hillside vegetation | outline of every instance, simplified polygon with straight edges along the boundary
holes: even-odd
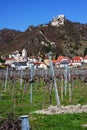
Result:
[[[52,26],[50,22],[48,24],[44,25],[40,25],[36,27],[32,26],[30,26],[23,32],[22,32],[15,30],[6,29],[0,30],[0,53],[3,54],[8,54],[16,50],[22,51],[21,50],[24,48],[26,48],[28,52],[28,55],[34,55],[38,56],[40,54],[44,56],[44,54],[49,53],[47,52],[52,51],[55,55],[64,55],[68,56],[79,55],[83,55],[85,50],[86,50],[87,46],[87,24],[83,24],[69,21],[70,20],[65,19],[64,25],[58,26],[60,27]],[[56,44],[54,45],[50,44],[52,43]]]

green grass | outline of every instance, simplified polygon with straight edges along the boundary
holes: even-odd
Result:
[[[32,113],[36,110],[39,110],[45,108],[47,108],[50,104],[49,96],[49,92],[47,91],[46,95],[44,92],[44,89],[43,84],[41,81],[40,84],[38,82],[33,84],[32,89],[33,96],[32,97],[32,103],[30,103],[30,87],[29,83],[26,89],[24,82],[20,90],[20,82],[16,82],[14,85],[14,91],[12,87],[12,86],[13,85],[8,83],[6,90],[4,90],[2,86],[2,82],[0,80],[0,96],[1,94],[0,101],[0,117],[6,118],[7,114],[12,113],[14,113],[17,117],[18,118],[22,115],[29,115],[30,127],[31,125],[32,130],[86,130],[87,128],[83,127],[82,128],[82,124],[86,124],[87,122],[87,113],[77,114],[51,115],[46,115],[36,114]],[[83,104],[87,104],[87,83],[83,83],[80,81],[75,81],[73,86],[72,87],[72,98],[70,102],[69,91],[68,84],[66,90],[66,96],[63,88],[63,102],[61,99],[61,83],[57,82],[58,86],[59,95],[60,99],[61,105],[65,105],[74,104],[74,105],[79,103],[83,105]],[[55,93],[53,89],[52,92],[52,105],[56,105]],[[64,88],[64,84],[63,82],[63,86]]]
[[[80,114],[72,114],[56,115],[41,115],[35,114],[30,116],[30,122],[32,130],[86,130],[87,128],[83,127],[82,128],[82,124],[87,123],[87,112],[86,114],[84,113]]]

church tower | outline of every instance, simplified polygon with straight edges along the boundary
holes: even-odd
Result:
[[[25,48],[23,48],[22,53],[22,57],[23,61],[26,61],[27,59],[27,52]]]

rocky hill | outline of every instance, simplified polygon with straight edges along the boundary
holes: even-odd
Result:
[[[16,50],[18,50],[21,52],[22,49],[25,48],[27,49],[28,55],[34,55],[38,56],[39,55],[43,56],[50,51],[52,51],[55,56],[58,55],[64,55],[68,56],[79,55],[83,55],[85,50],[86,50],[87,46],[87,24],[83,24],[69,21],[70,20],[65,19],[64,21],[64,25],[56,26],[52,26],[50,21],[48,24],[43,25],[43,24],[36,27],[32,26],[28,26],[30,27],[25,30],[27,31],[21,32],[19,31],[6,29],[0,30],[0,53],[5,55],[10,53]]]

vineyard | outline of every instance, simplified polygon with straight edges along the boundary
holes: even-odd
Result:
[[[0,72],[0,130],[6,129],[6,130],[10,129],[14,130],[18,129],[20,130],[20,121],[17,119],[22,115],[26,115],[26,114],[31,116],[31,113],[37,111],[35,110],[39,110],[47,108],[51,105],[55,106],[56,105],[65,105],[63,106],[71,105],[75,105],[79,104],[83,105],[87,104],[87,97],[86,99],[87,91],[87,69],[86,67],[78,68],[61,68],[54,69],[54,74],[56,75],[53,75],[51,70],[50,68],[47,70],[39,69],[35,69],[19,70],[15,70],[7,67],[6,69],[1,69]],[[56,85],[57,89],[55,89],[55,87]]]

